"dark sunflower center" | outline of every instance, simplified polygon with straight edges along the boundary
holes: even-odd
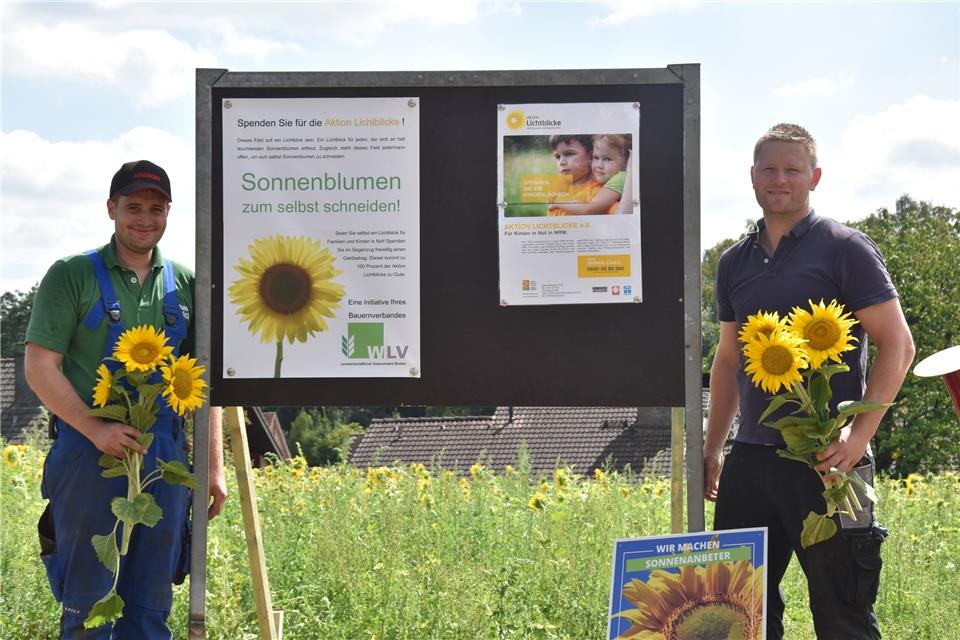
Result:
[[[746,608],[735,598],[726,594],[716,594],[702,597],[689,603],[675,612],[664,629],[664,635],[667,640],[738,640],[755,637],[754,628],[755,622],[748,613]]]
[[[283,263],[271,266],[265,271],[260,280],[259,292],[264,304],[276,313],[285,314],[292,314],[302,309],[309,303],[311,296],[312,283],[309,274],[301,267],[290,264]]]
[[[193,378],[189,370],[183,369],[178,369],[173,372],[172,383],[174,393],[179,399],[184,399],[190,396],[193,389]]]
[[[804,336],[807,340],[810,347],[816,350],[826,350],[834,346],[840,336],[840,331],[836,323],[826,319],[815,319],[806,326]]]
[[[148,343],[140,343],[134,347],[131,353],[132,359],[139,363],[143,364],[151,362],[156,358],[158,352],[154,346]]]
[[[790,350],[783,346],[779,345],[773,345],[764,350],[761,358],[761,362],[764,370],[771,375],[782,375],[789,371],[794,361],[793,355]]]

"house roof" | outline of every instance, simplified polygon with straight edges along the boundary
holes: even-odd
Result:
[[[37,397],[27,384],[23,372],[23,356],[19,355],[14,357],[4,358],[0,362],[0,434],[5,442],[14,443],[24,443],[26,430],[43,415],[41,403]]]
[[[609,458],[612,467],[621,470],[628,466],[637,473],[666,475],[670,473],[670,415],[668,409],[604,407],[499,407],[491,417],[408,418],[375,419],[365,433],[354,442],[350,452],[350,463],[356,466],[401,463],[437,464],[445,468],[464,470],[477,461],[500,472],[507,464],[516,465],[521,443],[525,445],[531,469],[536,472],[550,471],[558,465],[570,465],[577,473],[589,473],[595,468],[603,467]]]

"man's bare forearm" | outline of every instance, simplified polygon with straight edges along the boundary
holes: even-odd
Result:
[[[60,368],[62,355],[34,344],[27,344],[25,352],[25,377],[30,387],[48,410],[58,416],[92,441],[93,430],[101,427],[103,421],[89,415],[90,408],[79,396]]]

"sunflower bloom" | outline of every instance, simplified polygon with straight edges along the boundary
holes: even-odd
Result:
[[[20,461],[24,458],[26,450],[26,446],[21,444],[10,444],[5,447],[2,452],[2,457],[3,463],[15,469],[19,467]]]
[[[734,562],[713,563],[707,566],[684,566],[679,573],[662,570],[653,571],[646,583],[635,578],[623,587],[623,597],[638,607],[616,614],[631,622],[632,626],[619,636],[617,640],[679,640],[689,638],[742,638],[753,640],[761,638],[762,602],[764,584],[763,567],[755,568],[746,559]]]
[[[315,333],[327,330],[328,326],[324,318],[332,318],[340,300],[345,294],[344,287],[332,279],[341,273],[333,267],[334,259],[328,248],[321,248],[320,242],[303,236],[293,237],[276,235],[258,239],[249,246],[251,260],[241,259],[234,269],[242,276],[229,287],[230,301],[238,307],[238,313],[253,335],[258,335],[263,343],[279,343],[285,339],[292,344],[295,340],[303,342]]]
[[[172,351],[173,347],[167,345],[167,338],[163,331],[147,325],[143,325],[127,330],[121,334],[112,355],[123,363],[127,371],[151,371],[163,362]]]
[[[108,368],[104,364],[100,364],[97,370],[98,378],[97,382],[93,390],[93,402],[95,406],[100,407],[106,406],[112,386],[112,375]]]
[[[738,335],[740,341],[744,343],[749,343],[754,340],[759,333],[769,337],[773,330],[779,328],[783,328],[786,326],[785,319],[781,319],[777,312],[767,313],[759,310],[757,314],[748,316],[747,320],[743,325],[741,330]]]
[[[745,372],[752,377],[753,384],[772,394],[778,393],[781,386],[790,389],[794,383],[803,380],[799,371],[807,366],[807,357],[803,347],[803,341],[791,332],[784,329],[776,329],[768,336],[761,333],[756,335],[753,341],[744,346],[744,353],[747,362]]]
[[[841,362],[840,354],[855,348],[853,344],[857,339],[851,335],[851,329],[857,322],[849,313],[843,314],[844,307],[834,300],[827,306],[822,299],[818,305],[809,300],[811,311],[807,311],[799,307],[794,308],[788,320],[788,324],[791,330],[806,341],[803,346],[807,354],[812,369],[818,369],[827,361]]]
[[[173,410],[181,416],[188,412],[199,408],[203,403],[205,396],[203,390],[207,383],[201,379],[206,367],[196,365],[196,359],[184,356],[169,360],[169,364],[160,368],[166,386],[162,392]]]

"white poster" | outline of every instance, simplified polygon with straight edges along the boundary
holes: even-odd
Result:
[[[420,269],[419,98],[232,98],[221,101],[223,129],[223,376],[230,378],[420,377]]]
[[[641,283],[639,182],[632,150],[639,139],[640,109],[636,103],[578,103],[574,104],[501,104],[498,111],[498,174],[500,291],[501,305],[562,304],[641,302]]]

